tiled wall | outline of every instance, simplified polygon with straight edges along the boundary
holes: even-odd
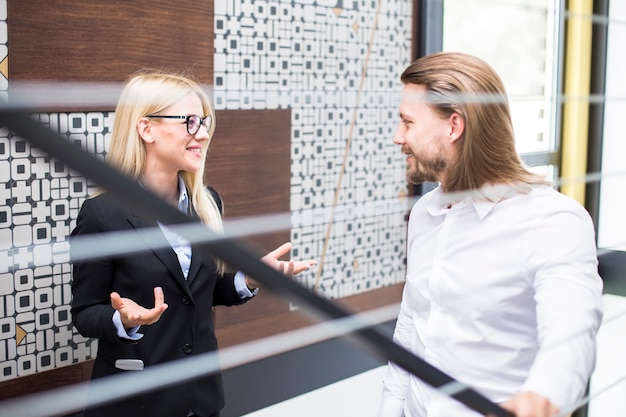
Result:
[[[403,156],[391,140],[397,123],[397,105],[400,89],[399,74],[409,62],[412,2],[408,1],[247,1],[215,2],[214,100],[217,109],[265,109],[288,108],[292,111],[291,198],[293,257],[320,259],[320,267],[299,277],[302,282],[329,298],[339,298],[403,281],[406,207],[400,200],[406,193]],[[97,344],[80,336],[71,325],[69,310],[71,276],[67,240],[82,201],[93,191],[93,184],[67,170],[64,165],[31,147],[28,141],[0,129],[0,381],[93,358]],[[104,155],[114,114],[108,112],[39,114],[38,119],[95,155]],[[0,0],[0,90],[6,90],[8,78],[6,0]]]
[[[215,2],[215,45],[214,67],[216,107],[222,109],[267,108],[292,108],[292,158],[291,183],[292,237],[294,256],[304,258],[314,257],[322,261],[321,267],[304,274],[300,279],[309,287],[318,284],[320,293],[332,298],[343,297],[398,282],[403,279],[404,257],[404,208],[398,206],[398,197],[406,191],[403,157],[392,141],[397,121],[397,108],[401,87],[399,76],[410,60],[412,1],[308,1],[304,0],[254,1]]]

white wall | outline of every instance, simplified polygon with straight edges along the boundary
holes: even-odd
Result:
[[[604,298],[605,312],[603,324],[598,335],[598,348],[596,369],[591,379],[590,390],[589,417],[604,417],[621,416],[625,414],[624,409],[626,405],[626,361],[624,357],[626,350],[626,307],[626,298],[606,294]]]
[[[626,223],[624,215],[626,211],[626,164],[623,160],[626,156],[626,137],[623,123],[626,112],[626,79],[623,72],[626,67],[626,51],[623,46],[626,38],[626,2],[622,0],[610,1],[609,15],[610,19],[608,30],[606,90],[605,119],[603,141],[602,173],[603,177],[601,184],[600,193],[598,247],[626,250]]]

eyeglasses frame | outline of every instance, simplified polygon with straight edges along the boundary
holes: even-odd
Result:
[[[203,117],[196,115],[148,115],[144,117],[151,118],[177,119],[185,119],[186,129],[189,135],[196,135],[199,130],[203,126],[209,131],[212,121],[212,116],[208,115]],[[198,124],[198,128],[195,132],[191,133],[189,130],[189,121],[192,117],[197,117],[200,119],[200,123]],[[211,123],[208,127],[203,123],[208,118]]]

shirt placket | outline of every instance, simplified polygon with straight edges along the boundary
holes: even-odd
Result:
[[[428,317],[425,328],[426,329],[425,346],[425,360],[432,365],[439,368],[440,364],[439,353],[446,343],[442,339],[448,329],[446,329],[445,322],[445,310],[443,304],[443,298],[444,296],[441,292],[441,282],[444,277],[445,271],[443,267],[446,257],[448,245],[452,228],[456,215],[450,210],[446,210],[445,216],[443,221],[439,227],[440,229],[434,253],[432,266],[427,281],[431,298]],[[439,416],[442,405],[440,401],[442,397],[441,395],[430,396],[430,405],[426,408],[430,410],[428,416]]]

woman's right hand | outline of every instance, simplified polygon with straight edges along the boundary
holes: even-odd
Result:
[[[122,323],[126,329],[132,328],[139,325],[149,325],[158,321],[163,313],[169,306],[165,304],[163,291],[161,287],[155,287],[154,290],[155,303],[152,309],[145,308],[139,305],[129,298],[123,298],[116,292],[110,293],[111,304],[115,310],[119,312]]]

